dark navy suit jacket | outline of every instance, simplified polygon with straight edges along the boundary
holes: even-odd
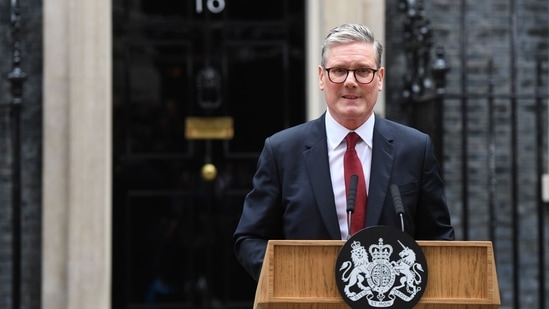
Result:
[[[253,188],[245,198],[242,215],[234,234],[236,258],[254,279],[258,281],[268,239],[318,240],[342,240],[340,232],[330,174],[324,114],[319,118],[279,132],[267,138],[259,158],[253,181]],[[454,232],[444,194],[443,183],[431,140],[428,135],[414,129],[376,116],[373,135],[373,148],[368,196],[366,226],[385,225],[401,228],[400,217],[396,214],[390,190],[391,183],[398,185],[405,213],[404,230],[416,240],[454,240]]]

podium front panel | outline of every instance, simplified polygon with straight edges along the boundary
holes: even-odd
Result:
[[[254,309],[349,309],[340,294],[335,279],[335,267],[338,255],[345,242],[336,240],[320,241],[270,240],[268,246],[254,301]],[[496,309],[501,304],[492,244],[488,241],[417,241],[424,253],[429,270],[428,282],[423,296],[413,309]]]

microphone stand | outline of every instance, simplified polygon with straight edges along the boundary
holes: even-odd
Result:
[[[350,176],[349,186],[347,200],[347,215],[348,233],[347,238],[348,240],[351,236],[351,217],[353,213],[355,208],[356,198],[356,194],[358,182],[358,175],[354,174]]]

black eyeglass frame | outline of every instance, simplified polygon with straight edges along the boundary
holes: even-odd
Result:
[[[327,72],[328,78],[332,83],[339,84],[343,84],[346,80],[348,78],[349,72],[353,72],[354,77],[357,82],[361,84],[371,84],[376,74],[379,70],[380,69],[374,69],[365,67],[359,68],[353,70],[339,67],[334,67],[328,68],[324,67],[324,70]],[[363,69],[367,69],[373,72],[372,77],[370,81],[365,83],[359,81],[356,76],[356,72],[357,70],[361,70]],[[346,72],[345,78],[340,82],[334,82],[330,76],[330,70],[333,70],[331,69],[336,69],[345,70]]]

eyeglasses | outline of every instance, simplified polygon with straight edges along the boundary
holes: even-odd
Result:
[[[368,68],[360,68],[353,70],[342,68],[334,67],[332,68],[325,68],[328,74],[328,77],[331,82],[338,84],[344,83],[348,76],[349,72],[353,72],[355,80],[359,83],[364,84],[368,84],[372,82],[375,74],[380,70]]]

